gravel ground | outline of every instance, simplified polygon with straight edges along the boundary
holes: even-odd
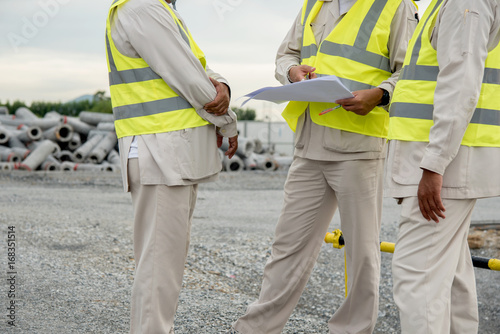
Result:
[[[132,243],[132,212],[130,196],[122,191],[120,174],[50,173],[16,172],[0,174],[0,230],[2,234],[0,250],[0,333],[38,333],[42,334],[91,333],[128,333],[129,302],[134,266]],[[274,229],[281,208],[283,184],[287,175],[283,172],[266,173],[245,172],[237,174],[223,174],[218,182],[200,186],[198,201],[192,228],[191,244],[176,322],[176,334],[224,333],[258,295],[263,267],[268,257]],[[332,313],[341,304],[344,292],[343,252],[324,244],[315,269],[297,308],[282,333],[328,333],[327,322]],[[497,334],[500,320],[500,273],[476,268],[481,334]],[[382,254],[382,274],[379,319],[374,333],[381,334],[400,333],[397,312],[392,299],[391,254]],[[383,241],[395,241],[399,209],[392,199],[384,200],[382,236]],[[479,200],[472,220],[484,222],[500,220],[500,199]],[[9,226],[14,226],[16,241],[14,270],[8,267],[7,242]],[[493,247],[473,251],[473,255],[500,258],[499,250]],[[11,300],[15,300],[15,329],[7,325],[7,308]],[[15,271],[15,298],[8,298],[10,272]],[[339,228],[339,219],[335,216],[330,229]]]

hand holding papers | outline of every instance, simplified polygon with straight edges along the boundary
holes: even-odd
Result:
[[[278,87],[265,87],[245,95],[248,99],[243,102],[242,106],[252,99],[257,100],[264,100],[276,103],[281,103],[289,101],[322,102],[329,102],[334,103],[336,100],[355,97],[340,81],[336,76],[325,76],[317,78],[298,82]]]

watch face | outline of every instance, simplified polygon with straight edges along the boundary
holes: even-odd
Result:
[[[384,106],[389,104],[390,100],[390,96],[388,91],[384,89],[383,90],[383,95],[381,101],[380,106]]]
[[[389,104],[390,98],[389,92],[387,91],[385,91],[384,94],[384,101],[385,105]]]

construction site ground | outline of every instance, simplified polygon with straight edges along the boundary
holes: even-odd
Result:
[[[134,269],[132,237],[133,231],[133,216],[130,195],[123,192],[120,173],[25,172],[14,171],[0,174],[0,310],[0,333],[61,334],[92,333],[129,333],[130,296]],[[191,242],[175,325],[176,334],[198,334],[225,333],[231,325],[258,296],[264,265],[269,255],[275,225],[281,209],[286,171],[223,173],[217,183],[201,185],[192,227]],[[303,294],[283,333],[328,333],[327,322],[344,297],[344,252],[324,243],[313,273]],[[500,272],[475,268],[479,306],[481,334],[498,334],[500,326]],[[497,226],[500,221],[500,198],[479,200],[473,213],[474,233],[483,239],[482,248],[472,250],[473,256],[500,257]],[[375,334],[400,333],[397,310],[392,297],[391,254],[383,253],[379,316]],[[385,198],[381,239],[392,242],[396,240],[399,209],[394,200]],[[338,213],[330,224],[331,231],[340,227]],[[8,244],[15,236],[15,244]]]

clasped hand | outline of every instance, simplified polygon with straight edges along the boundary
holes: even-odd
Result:
[[[216,116],[220,116],[224,115],[228,112],[230,100],[229,89],[226,85],[215,80],[216,79],[209,78],[215,88],[217,93],[216,97],[213,101],[206,104],[204,108],[208,113],[212,113]],[[238,135],[228,138],[229,146],[225,154],[228,158],[232,158],[236,152],[238,147]],[[223,139],[223,135],[219,134],[217,128],[217,145],[220,149]]]
[[[215,98],[212,102],[207,103],[204,108],[208,113],[212,113],[216,116],[221,116],[227,113],[229,107],[230,99],[229,93],[229,89],[226,85],[215,80],[216,79],[209,78],[216,90],[217,94]]]

